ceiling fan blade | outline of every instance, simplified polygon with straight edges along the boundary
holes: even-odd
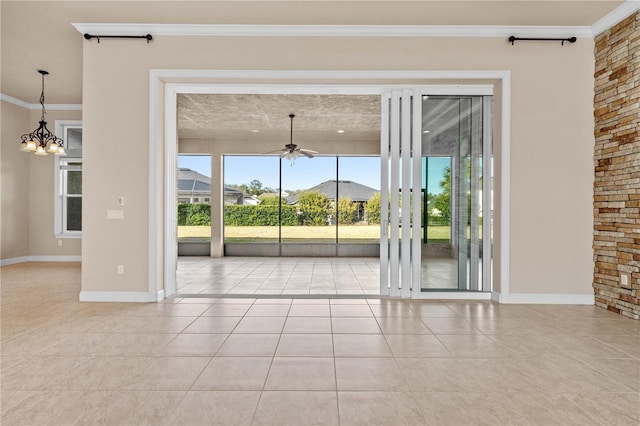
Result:
[[[307,149],[299,149],[299,151],[304,152],[302,151],[313,154],[318,154],[318,152],[313,150]]]
[[[302,149],[298,151],[300,152],[300,153],[309,158],[314,158],[314,153],[318,153],[314,151],[311,151]]]
[[[280,150],[276,150],[263,153],[262,155],[277,154],[275,153],[283,154],[287,152],[287,150],[285,149],[278,149]]]

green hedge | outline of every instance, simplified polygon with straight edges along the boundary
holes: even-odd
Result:
[[[279,214],[278,209],[278,205],[225,205],[224,210],[224,224],[231,226],[278,226],[279,223],[278,218]],[[293,226],[298,225],[297,207],[288,205],[282,205],[282,225],[289,226]]]
[[[211,226],[211,208],[210,204],[192,204],[182,203],[178,205],[178,226]]]

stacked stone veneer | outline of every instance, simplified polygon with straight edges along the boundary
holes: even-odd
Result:
[[[594,249],[595,267],[593,283],[596,305],[635,319],[640,319],[640,115],[640,13],[636,13],[597,37],[595,41],[595,95],[594,102],[595,134],[594,231]],[[622,274],[628,274],[628,283],[623,285]]]

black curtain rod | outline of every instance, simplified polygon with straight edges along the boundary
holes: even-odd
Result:
[[[85,32],[84,37],[87,40],[91,40],[92,38],[96,38],[100,44],[100,38],[110,38],[131,39],[146,39],[148,44],[153,38],[152,35],[148,34],[140,36],[122,35],[91,35]]]
[[[516,37],[512,35],[508,39],[509,43],[510,41],[513,46],[516,40],[517,41],[561,41],[561,44],[564,45],[564,42],[574,43],[578,40],[577,39],[576,37],[564,38],[526,38]]]

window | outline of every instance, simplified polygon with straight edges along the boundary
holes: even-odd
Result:
[[[380,157],[350,156],[317,156],[312,159],[300,156],[293,164],[276,156],[243,156],[225,155],[224,160],[224,187],[225,197],[224,228],[225,243],[289,243],[324,244],[348,243],[361,244],[379,244],[380,238],[380,167]],[[278,188],[281,181],[282,191]]]
[[[56,126],[56,134],[61,136],[65,143],[67,155],[63,157],[55,156],[55,233],[58,238],[80,238],[82,227],[82,132],[81,121],[57,121]]]

